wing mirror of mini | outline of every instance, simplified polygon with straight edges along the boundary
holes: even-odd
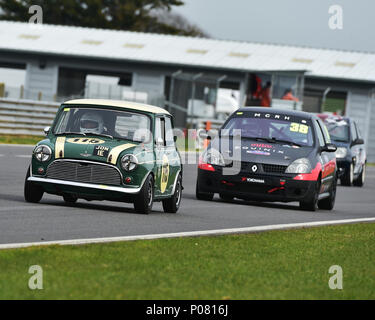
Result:
[[[45,130],[43,130],[45,135],[47,136],[49,133],[51,128],[48,126],[43,129]]]

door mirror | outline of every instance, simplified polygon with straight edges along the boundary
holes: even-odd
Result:
[[[337,150],[337,146],[335,144],[329,143],[327,144],[323,147],[322,146],[322,151],[327,152],[336,152]]]
[[[357,145],[364,144],[364,140],[360,138],[356,139],[353,143],[353,145]]]
[[[43,129],[45,135],[48,135],[50,131],[50,127],[48,126],[49,127],[45,127],[44,130]]]

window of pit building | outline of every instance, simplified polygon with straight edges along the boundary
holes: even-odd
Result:
[[[283,99],[287,91],[291,88],[293,96],[297,98],[301,102],[303,98],[303,75],[292,75],[276,74],[272,76],[272,99]]]
[[[24,88],[25,84],[26,74],[26,65],[18,64],[8,64],[0,63],[0,98],[6,97],[4,98],[21,99],[26,98],[26,93]]]

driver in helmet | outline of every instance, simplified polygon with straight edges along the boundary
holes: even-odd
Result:
[[[104,130],[104,122],[102,116],[94,112],[87,112],[81,117],[80,122],[80,132],[83,133],[88,134],[93,133],[98,134],[102,134]]]

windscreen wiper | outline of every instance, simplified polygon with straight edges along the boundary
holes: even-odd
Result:
[[[115,138],[113,136],[105,134],[94,133],[90,133],[87,135],[99,136],[103,137],[107,137],[113,140]]]
[[[287,140],[279,139],[272,137],[270,140],[270,141],[284,143],[291,145],[298,146],[298,147],[302,147],[303,146],[299,144],[292,141]]]
[[[290,145],[294,145],[300,147],[302,147],[303,146],[299,144],[292,141],[279,139],[272,137],[273,138],[257,137],[244,137],[244,138],[252,140],[260,141],[264,141],[270,143],[285,143]]]
[[[86,136],[86,135],[85,133],[77,132],[63,132],[61,133],[54,134],[57,136],[66,135],[77,135]]]

